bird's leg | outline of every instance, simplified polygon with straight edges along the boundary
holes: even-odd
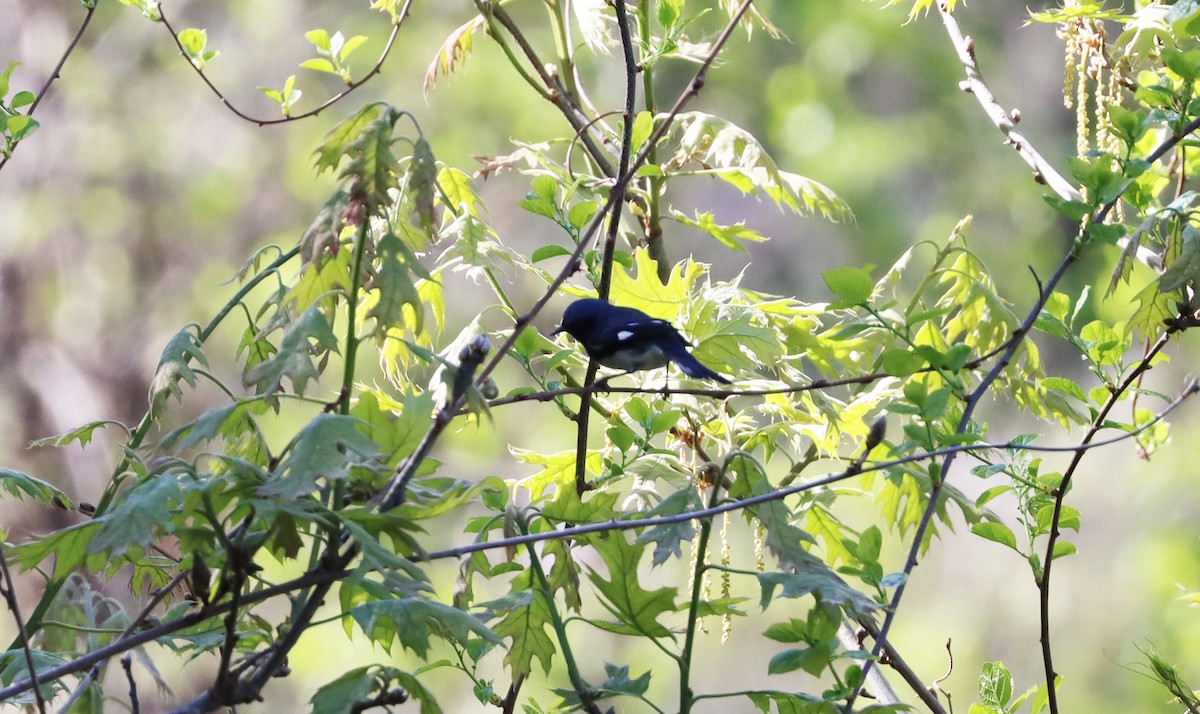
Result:
[[[594,384],[597,390],[607,391],[610,381],[617,378],[631,374],[637,370],[627,370],[616,374],[603,377],[595,381]]]

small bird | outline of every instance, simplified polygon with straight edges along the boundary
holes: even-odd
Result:
[[[600,299],[580,299],[568,306],[563,315],[562,324],[551,334],[568,333],[582,344],[589,356],[604,366],[622,370],[627,374],[635,371],[662,367],[671,362],[676,363],[685,374],[693,378],[712,379],[727,385],[730,381],[699,362],[688,350],[689,344],[668,321],[653,318],[637,309],[615,306]]]

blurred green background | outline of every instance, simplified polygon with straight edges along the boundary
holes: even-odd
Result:
[[[119,434],[99,432],[89,448],[27,449],[26,443],[101,417],[136,423],[162,346],[183,324],[207,321],[236,288],[224,284],[260,245],[293,243],[320,207],[332,183],[311,169],[311,151],[333,123],[365,102],[382,99],[415,113],[440,160],[472,171],[472,156],[508,153],[513,139],[534,141],[565,132],[561,118],[517,79],[497,48],[479,33],[464,69],[422,94],[424,72],[447,34],[474,14],[472,2],[418,2],[380,76],[316,119],[260,128],[229,113],[180,56],[164,27],[111,0],[102,0],[95,21],[36,114],[43,126],[0,172],[0,463],[45,478],[83,502],[97,499],[119,455]],[[670,255],[713,263],[714,277],[727,280],[746,267],[745,285],[814,302],[830,300],[819,272],[841,265],[886,267],[918,241],[941,241],[966,213],[975,215],[969,238],[1021,315],[1037,292],[1034,276],[1050,273],[1074,234],[1041,200],[1043,190],[958,83],[963,75],[936,14],[904,26],[906,7],[859,1],[764,1],[758,4],[787,36],[786,42],[740,32],[691,108],[727,116],[761,138],[782,167],[824,182],[850,203],[858,221],[841,224],[794,218],[700,178],[670,198],[676,208],[706,207],[728,222],[742,220],[774,238],[742,257],[679,227],[668,233]],[[1194,405],[1175,415],[1173,443],[1146,463],[1125,443],[1086,458],[1070,501],[1084,513],[1078,554],[1055,564],[1052,631],[1066,712],[1175,711],[1164,692],[1140,674],[1138,647],[1153,643],[1195,683],[1200,677],[1200,618],[1183,594],[1200,589],[1200,499],[1195,492]],[[914,576],[893,635],[897,648],[928,682],[947,672],[946,641],[953,640],[954,669],[942,685],[961,712],[973,701],[981,662],[1001,659],[1014,671],[1019,692],[1041,678],[1036,588],[1019,556],[958,529],[933,546]],[[235,106],[268,119],[278,111],[259,91],[297,73],[302,112],[339,90],[339,80],[297,68],[312,52],[302,33],[317,27],[371,37],[350,64],[361,75],[382,49],[390,26],[363,1],[243,0],[224,3],[171,2],[165,7],[174,26],[204,28],[218,56],[206,73]],[[1022,27],[1028,12],[1020,3],[975,2],[955,14],[975,41],[982,71],[1000,101],[1023,112],[1020,128],[1060,170],[1074,151],[1074,114],[1062,106],[1062,47],[1051,26]],[[494,432],[471,427],[445,440],[438,454],[458,476],[523,473],[504,447],[565,449],[573,437],[543,406],[521,405],[499,414]],[[0,0],[0,63],[20,59],[12,90],[40,88],[84,15],[78,1]],[[725,689],[753,685],[802,690],[805,680],[764,674],[776,646],[758,635],[767,623],[790,615],[780,601],[767,614],[736,621],[732,642],[719,646],[719,623],[710,622],[697,679]],[[350,663],[389,656],[331,627],[298,647],[290,664],[297,674],[268,688],[269,710],[284,711]],[[520,174],[503,174],[478,185],[500,238],[528,249],[553,227],[514,206],[529,186]],[[0,503],[0,522],[11,541],[73,523],[79,516],[6,500]],[[447,331],[451,337],[491,300],[487,289],[451,275]],[[620,59],[614,55],[591,61],[584,74],[599,107],[618,108],[622,84]],[[1193,338],[1171,345],[1172,365],[1153,371],[1145,386],[1174,394],[1193,369]],[[1067,444],[1077,437],[990,406],[997,441],[1028,430],[1049,433],[1046,443]],[[1115,251],[1093,250],[1063,285],[1073,295],[1088,284],[1106,285]],[[214,372],[236,385],[235,330],[223,330],[208,349]],[[475,709],[466,680],[447,673],[436,691],[447,711]],[[181,698],[206,684],[207,674],[155,657]],[[174,425],[220,401],[217,389],[204,384],[165,418]],[[1071,353],[1040,338],[1049,370],[1088,381]],[[510,295],[528,305],[541,290],[514,270]],[[661,75],[681,89],[693,67],[675,63]],[[612,650],[584,668],[636,657],[612,640]],[[960,461],[954,484],[973,494],[982,489]],[[512,8],[518,19],[539,21],[545,14],[530,0]],[[1122,314],[1127,303],[1099,304],[1094,290],[1089,314]],[[735,527],[734,552],[748,556],[750,535]],[[26,577],[21,596],[33,603],[40,581]],[[439,595],[448,599],[453,566],[446,565]],[[538,325],[551,327],[564,301],[557,301]],[[656,571],[651,577],[682,585],[677,572]],[[12,637],[12,618],[0,617],[0,636]],[[529,425],[545,418],[546,428],[530,440]],[[651,692],[675,686],[660,674]],[[708,711],[744,711],[724,702]],[[1043,472],[1067,462],[1050,456]],[[1012,503],[992,506],[1011,517]]]

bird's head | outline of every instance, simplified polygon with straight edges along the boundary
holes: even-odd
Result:
[[[602,319],[607,312],[612,310],[612,306],[607,302],[597,299],[580,299],[570,304],[564,312],[560,326],[553,331],[552,335],[556,335],[564,332],[578,338],[582,335],[588,335]]]

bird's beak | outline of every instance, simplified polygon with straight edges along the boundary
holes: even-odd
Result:
[[[554,330],[551,334],[551,336],[554,336],[562,333],[566,331],[565,327],[560,325],[559,327]]]

